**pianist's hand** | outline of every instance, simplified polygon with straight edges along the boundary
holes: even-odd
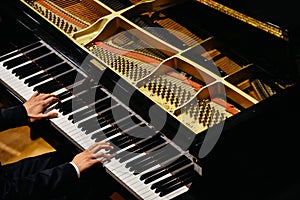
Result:
[[[96,164],[101,164],[104,160],[108,160],[109,161],[111,157],[110,156],[109,154],[108,154],[104,152],[114,148],[107,142],[97,142],[90,147],[84,151],[78,154],[74,157],[72,161],[78,168],[80,172],[82,172]]]
[[[49,107],[52,104],[59,101],[59,100],[55,95],[51,94],[47,94],[35,92],[27,101],[23,104],[27,112],[30,122],[35,122],[33,121],[39,120],[45,118],[53,118],[58,116],[58,113],[52,112],[44,113],[44,112],[48,106]]]

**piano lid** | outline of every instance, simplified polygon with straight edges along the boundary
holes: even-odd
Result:
[[[188,4],[181,6],[181,11],[179,15],[174,8],[171,15],[195,32],[207,32],[226,43],[232,49],[244,57],[256,64],[264,70],[270,72],[273,76],[277,77],[282,81],[288,84],[299,78],[299,65],[300,39],[299,35],[300,31],[300,22],[294,19],[299,18],[299,14],[291,4],[286,3],[282,5],[276,2],[268,3],[269,2],[260,3],[256,1],[244,2],[217,0],[194,0]],[[205,20],[200,20],[191,15],[197,12],[200,18]]]
[[[297,6],[295,6],[295,1],[290,0],[280,1],[265,0],[261,1],[257,0],[246,1],[234,0],[229,1],[227,0],[215,0],[215,1],[247,15],[264,22],[273,24],[283,29],[290,30],[294,29],[295,27],[299,27],[300,23],[299,20],[300,14]]]

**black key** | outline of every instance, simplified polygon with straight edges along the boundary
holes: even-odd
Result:
[[[154,181],[163,175],[164,175],[171,172],[171,173],[176,170],[182,167],[191,163],[191,161],[184,156],[182,156],[176,160],[173,161],[168,165],[159,169],[149,172],[145,174],[141,175],[140,180],[145,180],[146,185],[147,184]]]
[[[126,166],[125,164],[126,168],[132,168],[139,164],[141,162],[147,160],[149,161],[150,158],[149,155],[145,154],[147,155],[144,155],[127,163],[126,162]]]
[[[106,117],[106,116],[114,119],[115,123],[116,122],[122,119],[123,119],[123,121],[128,120],[132,121],[131,120],[131,118],[128,119],[128,118],[124,120],[124,117],[125,118],[129,116],[130,116],[131,113],[126,109],[123,106],[119,105],[117,106],[116,106],[109,110],[104,113],[101,114]]]
[[[98,100],[103,98],[107,96],[107,94],[103,91],[102,91],[100,86],[99,85],[96,89],[95,99]]]
[[[164,196],[182,187],[191,183],[193,179],[193,166],[191,166],[180,175],[179,174],[178,179],[173,179],[175,180],[171,181],[163,186],[159,188],[157,188],[156,192],[160,192],[159,196],[163,197]]]
[[[52,53],[39,59],[35,60],[35,63],[44,69],[46,69],[62,62],[64,61],[58,56],[54,53]]]
[[[98,124],[96,124],[94,126],[92,125],[90,126],[90,130],[92,131],[96,130],[99,126],[97,125],[99,124],[102,128],[103,127],[109,124],[113,124],[116,120],[122,119],[127,116],[128,111],[125,109],[120,105],[117,106],[105,111],[100,114],[99,115],[98,119]],[[114,126],[115,127],[117,128],[117,126],[115,123]]]
[[[143,160],[141,159],[137,160],[137,162],[132,164],[131,168],[136,172],[141,172],[151,168],[152,167],[158,164],[163,163],[166,161],[171,159],[174,158],[180,154],[177,150],[173,149],[177,152],[175,153],[171,153],[172,149],[170,150],[169,146],[163,146],[165,147],[160,147],[160,148],[154,151],[148,153],[148,158]]]
[[[72,93],[66,90],[66,91],[63,92],[57,95],[57,96],[60,100],[61,101],[73,95],[72,94]]]
[[[120,144],[124,143],[123,142],[128,140],[128,138],[124,135],[122,134],[118,136],[111,139],[110,142],[117,146]]]
[[[8,61],[3,64],[5,67],[6,65],[8,69],[11,69],[21,64],[30,60],[33,60],[41,56],[50,52],[50,51],[47,47],[43,46],[39,48],[31,51],[25,52],[25,55],[22,55],[12,60]]]
[[[145,180],[145,184],[151,183],[152,182],[158,179],[159,178],[160,178],[169,173],[168,171],[163,168],[158,169],[160,170],[156,170],[158,171],[154,173],[156,174],[150,177]]]
[[[21,53],[19,51],[15,51],[17,52],[14,52],[4,56],[0,56],[0,62],[1,62],[8,59],[13,57]]]
[[[113,115],[110,108],[109,110],[107,110],[103,112],[100,114],[102,118],[106,119],[107,120],[112,120],[113,119]]]
[[[8,50],[9,48],[11,52],[12,52],[14,53],[11,53],[2,57],[0,55],[0,62],[13,57],[23,52],[25,52],[35,48],[42,45],[40,42],[38,42],[31,44],[26,46],[26,47],[19,48],[19,50],[14,52],[13,51],[16,50],[17,50],[15,46],[11,45],[10,44],[11,50],[9,47]],[[9,53],[8,51],[7,53]]]
[[[56,82],[55,74],[56,75],[62,74],[61,73],[59,73],[64,71],[60,71],[56,69],[51,69],[53,70],[50,70],[46,72],[38,74],[28,79],[27,82],[25,79],[25,83],[28,82],[30,83],[29,86],[35,85],[39,83],[48,79],[50,79]],[[61,84],[57,82],[57,85]],[[61,85],[60,87],[62,87]]]
[[[78,122],[86,118],[86,116],[90,116],[96,112],[94,112],[90,109],[92,108],[86,108],[73,114],[68,117],[68,120],[70,120],[74,123],[75,122],[74,120],[76,120],[77,123]],[[75,119],[74,118],[75,115]]]
[[[172,146],[170,145],[166,146],[162,151],[160,150],[157,151],[157,154],[155,151],[153,157],[160,163],[164,162],[172,158],[178,157],[180,154],[180,152]],[[152,151],[151,154],[152,155]]]
[[[119,131],[113,127],[109,128],[111,130],[109,131],[105,131],[107,132],[102,131],[100,136],[99,133],[94,134],[93,133],[92,138],[97,139],[94,141],[98,142],[108,138],[118,133],[119,133]]]
[[[83,75],[79,73],[75,70],[72,70],[67,73],[57,77],[55,79],[60,82],[60,83],[66,87],[71,85],[75,83],[75,79],[78,80],[82,80],[84,79]],[[77,78],[78,77],[80,78]]]
[[[4,62],[3,65],[4,66],[8,69],[11,69],[19,65],[28,61],[30,60],[26,57],[27,56],[22,55],[18,57],[8,61]]]
[[[42,47],[36,49],[32,51],[25,52],[26,57],[27,57],[31,60],[33,60],[39,57],[47,54],[51,52],[50,49],[49,50],[46,46],[42,46]]]
[[[121,140],[120,142],[117,146],[121,149],[123,149],[133,144],[135,144],[141,140],[140,138],[126,138],[121,144]],[[117,148],[110,151],[113,153],[117,150],[117,149]]]
[[[140,125],[138,126],[143,128],[142,131],[138,128],[139,129],[134,129],[126,130],[126,134],[133,137],[137,138],[141,138],[142,139],[152,137],[156,135],[157,134],[154,130],[149,128],[146,128],[144,127],[148,125],[142,124],[138,124]]]
[[[117,102],[115,101],[111,98],[110,97],[105,99],[104,99],[100,101],[95,104],[95,111],[98,113],[100,113],[109,108]]]
[[[52,62],[48,60],[50,59],[52,59],[51,56],[52,55],[50,55],[42,58],[38,59],[31,63],[23,66],[21,67],[16,68],[11,72],[16,73],[17,76],[20,76],[20,78],[23,78],[33,74],[39,71],[42,71],[42,69],[48,69],[46,68],[50,67],[54,65],[49,65],[49,63],[51,63]],[[44,63],[48,63],[43,65],[39,64],[40,61],[43,60],[44,60],[44,59],[49,61]]]
[[[104,133],[102,134],[109,135],[110,135],[112,131],[113,132],[117,131],[116,127],[112,126],[111,126],[109,127],[108,127],[102,131]],[[93,134],[91,137],[93,138]]]
[[[51,78],[48,74],[42,73],[39,74],[34,76],[33,76],[29,78],[25,79],[24,83],[27,84],[29,85],[27,86],[32,86],[37,84],[50,78]]]
[[[180,182],[177,180],[172,180],[174,181],[167,184],[167,185],[162,188],[163,189],[158,190],[158,192],[161,191],[159,195],[160,196],[162,197],[169,194],[174,191],[192,182],[192,180],[193,176],[189,174],[186,174],[181,177],[183,181],[184,182]]]
[[[153,158],[149,157],[149,158],[150,159],[144,160],[140,163],[139,163],[136,165],[131,167],[131,170],[135,172],[133,173],[140,173],[149,169],[153,167],[158,164],[163,163]]]
[[[34,86],[34,91],[37,91],[41,93],[52,93],[62,88],[63,87],[56,82],[57,81],[51,80],[47,82],[39,85],[35,87]]]
[[[183,169],[179,170],[175,173],[173,172],[172,176],[166,178],[157,182],[153,183],[150,188],[153,189],[155,189],[156,192],[159,192],[169,187],[170,187],[170,185],[174,184],[174,181],[177,182],[179,181],[180,177],[185,178],[183,177],[190,173],[194,171],[194,166],[192,165],[189,166]]]
[[[98,115],[97,119],[94,119],[88,120],[88,122],[81,125],[82,126],[82,130],[85,130],[87,134],[88,134],[97,130],[102,127],[104,127],[111,123],[113,121],[106,120],[102,118],[99,116]]]
[[[154,159],[148,156],[141,162],[144,164],[138,163],[136,165],[129,167],[129,171],[131,171],[135,173],[135,174],[140,173],[146,170],[151,168],[152,167],[158,164]],[[141,170],[144,168],[145,170]],[[149,165],[149,168],[148,167]]]
[[[57,106],[57,109],[61,112],[63,112],[67,110],[71,110],[72,108],[72,102],[73,98],[76,98],[74,97],[70,99],[68,99],[68,100],[61,103]]]
[[[115,135],[119,133],[118,129],[113,129],[109,132],[105,132],[104,135],[103,134],[101,138],[97,136],[96,142],[98,142],[110,137]]]
[[[144,152],[145,152],[151,149],[164,142],[165,141],[160,139],[162,138],[156,138],[155,140],[149,139],[149,142],[148,140],[144,141],[140,144],[139,143],[139,148],[140,148],[138,152],[135,151],[134,153],[128,152],[128,154],[124,156],[121,159],[120,157],[120,162],[124,162],[126,160],[135,156],[135,153]]]
[[[140,152],[140,150],[139,146],[136,145],[130,148],[125,151],[119,153],[115,156],[117,160],[118,159],[119,159],[120,157],[120,162],[123,162],[127,160],[126,156],[131,155],[131,154],[136,152]],[[121,160],[122,159],[123,157],[123,160]]]
[[[103,132],[101,131],[99,132],[98,132],[94,134],[93,134],[91,138],[94,139],[96,140],[94,141],[101,141],[107,138]]]
[[[69,114],[69,113],[78,109],[82,107],[83,106],[82,101],[76,98],[71,98],[73,99],[70,99],[60,104],[59,105],[58,107],[61,112],[65,115]]]
[[[98,116],[94,116],[86,120],[79,123],[78,126],[79,127],[83,130],[85,130],[90,132],[92,131],[89,131],[91,127],[94,127],[95,125],[99,127],[100,129],[100,124],[98,124],[104,121],[104,120],[99,117],[99,114]]]
[[[88,104],[95,103],[95,102],[108,96],[107,94],[100,89],[100,86],[94,86],[93,88],[92,84],[90,88],[87,81],[86,81],[82,84],[81,84],[76,88],[78,93],[81,92],[83,93],[78,94],[78,97],[82,99]],[[81,91],[85,90],[84,91],[84,92]]]
[[[127,148],[129,146],[133,144],[139,143],[138,142],[142,139],[138,138],[128,138],[124,140],[123,143],[118,144],[117,146],[121,149]],[[118,150],[118,148],[116,148],[110,151],[112,154],[113,154],[117,152]]]
[[[136,152],[137,150],[141,151],[141,147],[145,147],[143,148],[147,149],[147,145],[153,145],[151,144],[155,145],[161,143],[162,138],[161,138],[158,136],[153,136],[155,137],[150,137],[150,138],[143,141],[139,143],[135,146],[128,149],[127,150],[127,151],[122,152],[116,155],[115,158],[118,159],[120,158],[120,161],[122,161],[122,158],[126,156],[132,152]]]
[[[110,137],[116,134],[117,133],[121,132],[120,131],[118,128],[113,125],[112,126],[105,129],[103,131],[107,137]]]
[[[25,80],[25,83],[30,83],[27,85],[31,86],[43,81],[47,79],[52,78],[52,79],[56,76],[62,74],[66,69],[62,66],[64,65],[60,65],[41,73],[40,73],[34,76],[29,78],[30,79]]]
[[[69,72],[72,70],[71,66],[67,65],[69,64],[64,63],[62,64],[60,64],[51,68],[47,69],[47,73],[51,74],[52,76],[56,76],[64,73]]]
[[[20,50],[21,52],[25,52],[25,53],[35,48],[42,46],[42,43],[39,41],[35,43],[33,43],[24,47],[21,47]]]
[[[130,119],[121,121],[117,124],[120,129],[124,131],[129,128],[133,127],[133,126],[137,125],[136,122],[141,123],[140,119],[139,121],[138,118],[136,116],[132,116]]]
[[[175,179],[176,177],[174,176],[170,176],[166,178],[157,182],[153,183],[150,188],[153,190],[155,190],[160,187],[163,187],[164,184],[166,184],[171,181]]]
[[[153,177],[162,172],[162,171],[166,171],[166,168],[168,168],[168,166],[162,166],[156,169],[143,174],[140,176],[140,180],[145,180],[145,182],[146,184],[152,182],[152,181],[157,179],[158,178],[153,179],[155,178],[152,179],[152,177]],[[160,175],[159,177],[161,177]]]
[[[24,65],[24,66],[13,69],[12,72],[13,73],[21,79],[22,79],[31,75],[40,71],[42,71],[38,66],[33,63],[31,63]]]

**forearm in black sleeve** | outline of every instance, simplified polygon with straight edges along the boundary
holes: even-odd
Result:
[[[23,105],[20,105],[11,107],[7,108],[4,108],[0,109],[0,131],[7,130],[5,129],[13,128],[21,126],[28,125],[28,118],[26,110]]]
[[[10,198],[15,199],[40,199],[43,195],[50,196],[59,196],[63,194],[67,194],[71,189],[75,187],[79,179],[78,178],[77,173],[73,166],[69,163],[65,163],[53,168],[49,169],[21,178],[16,178],[11,182],[10,186]]]

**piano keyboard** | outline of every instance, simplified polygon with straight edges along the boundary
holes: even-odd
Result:
[[[52,109],[59,113],[59,117],[54,119],[50,119],[50,122],[64,135],[77,146],[82,149],[86,149],[96,142],[101,141],[107,141],[116,147],[108,153],[114,155],[112,160],[103,164],[107,171],[139,199],[171,199],[180,195],[188,191],[191,184],[194,173],[195,164],[187,152],[180,151],[176,146],[159,132],[149,125],[97,83],[95,83],[82,71],[72,63],[58,53],[50,46],[42,40],[37,39],[31,43],[26,45],[14,47],[16,49],[0,56],[0,74],[1,82],[7,86],[13,93],[25,101],[29,99],[35,91],[42,93],[51,93],[56,95],[60,98],[61,102],[52,106]],[[95,95],[95,100],[88,99],[89,95]],[[81,85],[88,86],[88,89],[80,89]],[[140,130],[146,131],[142,134]],[[75,94],[75,90],[80,92]]]

